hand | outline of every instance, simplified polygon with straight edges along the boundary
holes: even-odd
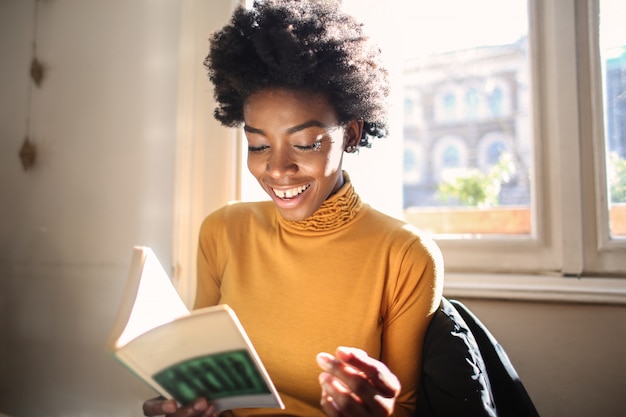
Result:
[[[395,401],[400,392],[401,388],[398,378],[381,362],[368,356],[366,352],[358,348],[339,347],[336,351],[336,356],[326,353],[318,353],[317,358],[318,365],[324,370],[319,377],[319,381],[322,388],[321,403],[322,409],[328,417],[370,416],[377,417],[390,417],[394,411]]]
[[[167,400],[162,397],[157,397],[145,401],[143,405],[144,416],[157,416],[166,415],[166,417],[216,417],[220,414],[216,412],[215,407],[203,398],[198,398],[190,405],[179,407],[176,401],[172,399]]]

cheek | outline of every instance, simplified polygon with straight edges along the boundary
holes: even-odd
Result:
[[[334,144],[325,152],[315,153],[311,152],[307,157],[299,161],[298,166],[300,172],[307,173],[312,176],[321,177],[332,177],[341,167],[343,151],[341,147]]]
[[[316,177],[328,177],[333,175],[337,171],[341,161],[341,153],[333,152],[324,152],[326,153],[311,154],[304,158],[298,162],[298,168],[301,173]]]
[[[334,144],[331,150],[326,157],[325,175],[329,176],[335,173],[340,169],[342,161],[343,153],[343,148]]]
[[[249,171],[253,176],[257,177],[260,173],[264,172],[265,163],[261,160],[263,159],[256,156],[248,156],[247,159],[247,166]]]

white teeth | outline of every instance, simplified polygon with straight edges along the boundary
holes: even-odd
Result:
[[[273,189],[275,195],[279,197],[279,198],[288,199],[292,198],[300,194],[306,190],[310,185],[311,184],[307,184],[307,185],[290,189],[288,190],[281,191]]]

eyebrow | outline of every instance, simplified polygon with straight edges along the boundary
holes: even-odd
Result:
[[[327,128],[330,126],[317,120],[311,120],[289,128],[286,131],[287,134],[292,134],[301,131],[310,127],[316,127]],[[263,130],[251,126],[244,123],[244,130],[251,133],[259,134],[263,135],[265,134]]]

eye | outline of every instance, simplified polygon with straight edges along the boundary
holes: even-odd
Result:
[[[270,147],[266,145],[256,146],[249,145],[248,147],[248,151],[251,152],[261,152]]]
[[[317,151],[321,149],[322,145],[322,141],[321,139],[316,141],[313,144],[309,145],[295,145],[296,148],[305,151]]]

